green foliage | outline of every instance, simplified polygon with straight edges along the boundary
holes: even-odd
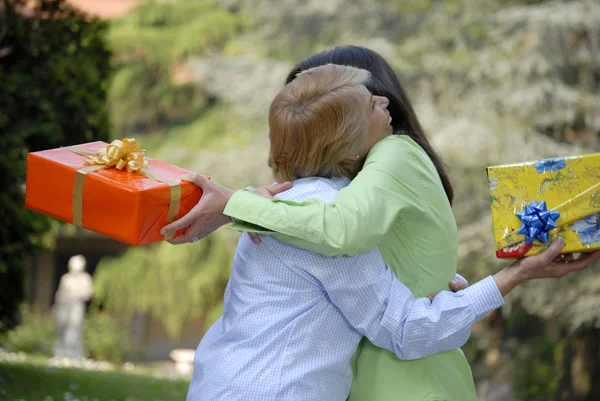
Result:
[[[557,343],[541,338],[537,338],[527,341],[521,345],[518,356],[513,360],[512,376],[515,393],[520,401],[546,401],[551,399],[556,392],[560,378],[560,371],[555,362],[560,347]]]
[[[129,337],[128,326],[112,317],[107,313],[91,311],[86,314],[84,325],[84,349],[86,356],[92,359],[107,361],[119,364],[131,351]],[[10,352],[21,352],[34,355],[52,356],[57,337],[56,325],[54,317],[51,313],[44,314],[22,305],[21,309],[22,317],[22,323],[14,329],[6,333],[0,340],[0,345]]]
[[[118,67],[110,93],[111,111],[116,130],[116,136],[123,136],[132,131],[139,132],[147,132],[166,127],[171,123],[190,118],[209,104],[210,96],[200,88],[184,83],[175,82],[173,76],[189,56],[201,56],[213,49],[222,48],[245,24],[242,17],[216,5],[190,0],[183,0],[175,3],[170,2],[164,3],[149,2],[137,8],[133,12],[112,25],[110,33],[110,41],[115,51],[115,60]]]
[[[215,5],[193,0],[182,0],[177,2],[170,2],[158,3],[151,1],[137,8],[130,14],[115,23],[111,29],[110,40],[117,54],[117,60],[121,62],[129,60],[142,58],[151,63],[167,67],[170,63],[183,61],[190,56],[200,56],[212,48],[220,48],[244,26],[244,19],[222,7]]]
[[[45,315],[26,307],[21,307],[22,319],[22,323],[15,329],[7,333],[1,343],[2,347],[6,348],[10,352],[21,352],[29,354],[36,354],[48,356],[52,356],[53,350],[56,340],[56,326],[52,315]]]
[[[390,4],[399,10],[398,11],[405,15],[411,15],[420,13],[425,12],[429,10],[433,7],[434,0],[386,0],[384,1]]]
[[[27,248],[34,248],[29,244],[16,244],[14,245],[0,245],[0,251],[2,254],[3,258],[0,262],[0,333],[4,332],[16,326],[19,321],[18,307],[20,302],[24,299],[24,272],[22,266],[22,256]],[[10,199],[4,199],[8,194],[3,193],[0,197],[2,205],[10,203]],[[4,254],[10,254],[5,259]],[[12,209],[15,205],[9,204]]]
[[[123,66],[115,76],[110,91],[110,99],[111,116],[115,124],[115,128],[118,137],[126,136],[125,132],[134,131],[150,131],[176,121],[186,119],[207,105],[208,96],[201,88],[197,88],[189,84],[181,85],[173,85],[170,81],[167,70],[150,64],[143,60]]]
[[[3,223],[0,229],[0,333],[18,323],[18,306],[24,295],[22,271],[25,256],[33,254],[46,244],[44,234],[53,226],[50,218],[24,209],[25,158],[28,152],[96,140],[108,139],[109,125],[106,104],[106,94],[110,69],[110,53],[105,38],[108,29],[105,23],[92,19],[73,9],[63,0],[40,0],[35,8],[30,8],[27,17],[18,11],[26,0],[2,0],[3,11],[0,15],[0,142],[0,183],[2,190],[0,197],[0,217]]]
[[[224,306],[224,301],[222,300],[216,304],[207,314],[205,323],[207,327],[209,327],[213,325],[223,314]]]
[[[120,364],[131,351],[131,344],[129,338],[129,329],[128,325],[110,316],[107,312],[92,311],[86,315],[84,329],[84,347],[88,358],[105,361]]]
[[[198,158],[198,151],[204,149],[211,149],[217,151],[224,150],[233,146],[241,146],[251,141],[257,130],[252,124],[241,124],[233,116],[232,106],[219,102],[202,113],[190,120],[180,124],[174,125],[163,131],[153,133],[144,138],[144,145],[150,155],[155,158],[172,162],[184,166],[194,165]],[[177,160],[173,161],[173,154],[177,154]]]
[[[108,372],[87,371],[78,369],[63,369],[51,368],[41,365],[22,363],[8,363],[0,362],[0,388],[5,392],[0,395],[6,395],[6,400],[86,400],[109,401],[141,400],[146,401],[159,400],[184,401],[189,385],[189,380],[179,379],[161,379],[153,377],[129,374],[114,371]]]
[[[130,249],[124,256],[116,259],[103,259],[99,265],[94,277],[95,285],[94,303],[102,306],[106,309],[125,316],[131,316],[136,310],[149,313],[162,323],[170,336],[175,337],[179,334],[186,319],[203,316],[207,310],[214,306],[222,295],[229,276],[232,257],[231,243],[225,237],[227,233],[220,231],[203,240],[193,244],[174,246],[167,243],[162,243],[147,247]]]

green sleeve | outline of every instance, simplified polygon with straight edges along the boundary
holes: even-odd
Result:
[[[272,200],[254,195],[246,191],[238,191],[232,197],[223,212],[235,220],[232,229],[245,230],[244,227],[254,227],[252,231],[271,234],[282,240],[292,243],[300,247],[321,253],[327,256],[354,255],[372,250],[377,246],[401,213],[408,212],[419,200],[419,192],[422,187],[420,180],[421,175],[429,172],[418,159],[420,155],[413,149],[414,142],[399,136],[391,136],[376,144],[371,151],[362,170],[349,186],[341,190],[334,202],[329,204],[317,199],[310,199],[303,202],[295,202],[276,199]],[[265,230],[257,230],[256,226],[261,227]]]

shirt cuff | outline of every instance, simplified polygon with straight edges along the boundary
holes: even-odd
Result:
[[[231,230],[241,232],[251,232],[259,234],[273,235],[277,233],[273,231],[257,225],[239,220],[235,220],[227,227]]]
[[[479,320],[488,313],[504,305],[504,300],[496,283],[492,276],[489,276],[484,279],[474,284],[461,292],[468,297],[472,306],[477,321]]]
[[[265,208],[272,200],[247,192],[246,190],[237,190],[232,196],[228,202],[223,212],[223,214],[230,217],[235,220],[241,220],[248,223],[259,225],[260,216]]]
[[[456,272],[455,279],[461,281],[468,287],[469,285],[468,281],[461,275],[457,273]]]

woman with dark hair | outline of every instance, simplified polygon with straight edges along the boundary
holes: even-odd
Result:
[[[392,119],[392,124],[395,134],[407,135],[417,143],[427,154],[435,166],[449,201],[452,204],[454,194],[452,186],[441,160],[429,142],[417,116],[395,73],[389,64],[381,55],[374,51],[363,47],[355,46],[340,46],[309,57],[297,64],[288,75],[285,84],[291,82],[297,74],[310,68],[330,63],[334,64],[351,66],[368,70],[374,78],[367,86],[371,93],[385,97],[389,100],[388,110]]]
[[[416,115],[391,66],[376,52],[362,47],[346,46],[335,48],[310,57],[298,64],[288,76],[287,82],[291,82],[302,71],[325,64],[346,65],[368,70],[373,78],[367,87],[373,95],[389,98],[387,109],[392,120],[393,134],[374,145],[366,158],[363,168],[347,187],[343,188],[331,204],[313,198],[300,202],[267,199],[274,194],[271,186],[254,191],[263,197],[244,190],[235,192],[196,175],[193,181],[204,189],[204,195],[196,207],[181,219],[163,228],[164,233],[188,227],[185,234],[171,241],[175,244],[197,241],[217,228],[234,220],[233,229],[267,234],[297,246],[329,256],[356,255],[378,248],[385,262],[418,299],[448,289],[448,282],[455,279],[457,267],[457,229],[451,207],[453,191],[442,163],[426,138]],[[400,360],[391,352],[377,347],[364,338],[358,350],[350,399],[360,401],[408,400],[439,401],[476,401],[472,375],[466,358],[460,349],[436,353],[425,358],[407,361]],[[543,254],[521,260],[472,286],[468,291],[478,295],[466,297],[465,304],[456,309],[441,298],[432,299],[432,307],[442,307],[446,316],[457,316],[455,324],[439,326],[423,317],[422,325],[437,334],[422,336],[423,347],[442,342],[453,336],[457,327],[469,326],[476,321],[475,314],[467,311],[472,305],[483,304],[497,294],[504,296],[520,283],[536,278],[561,277],[569,272],[584,268],[599,255],[568,264],[556,260],[564,243],[559,239]]]

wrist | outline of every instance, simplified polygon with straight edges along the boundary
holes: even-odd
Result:
[[[215,197],[214,201],[218,203],[221,214],[229,219],[224,213],[224,211],[228,203],[233,195],[235,191],[229,188],[224,186],[220,186],[217,197]]]
[[[503,296],[505,296],[517,286],[527,280],[522,277],[521,270],[518,266],[518,262],[505,268],[493,276],[497,286]]]
[[[235,191],[227,187],[224,187],[223,196],[225,203],[223,209],[224,209],[227,204],[235,192]]]
[[[226,214],[225,213],[225,209],[234,192],[233,190],[227,189],[227,192],[223,194],[224,198],[224,202],[223,207],[221,211],[221,217],[220,221],[222,226],[231,223],[235,223],[234,219]]]

